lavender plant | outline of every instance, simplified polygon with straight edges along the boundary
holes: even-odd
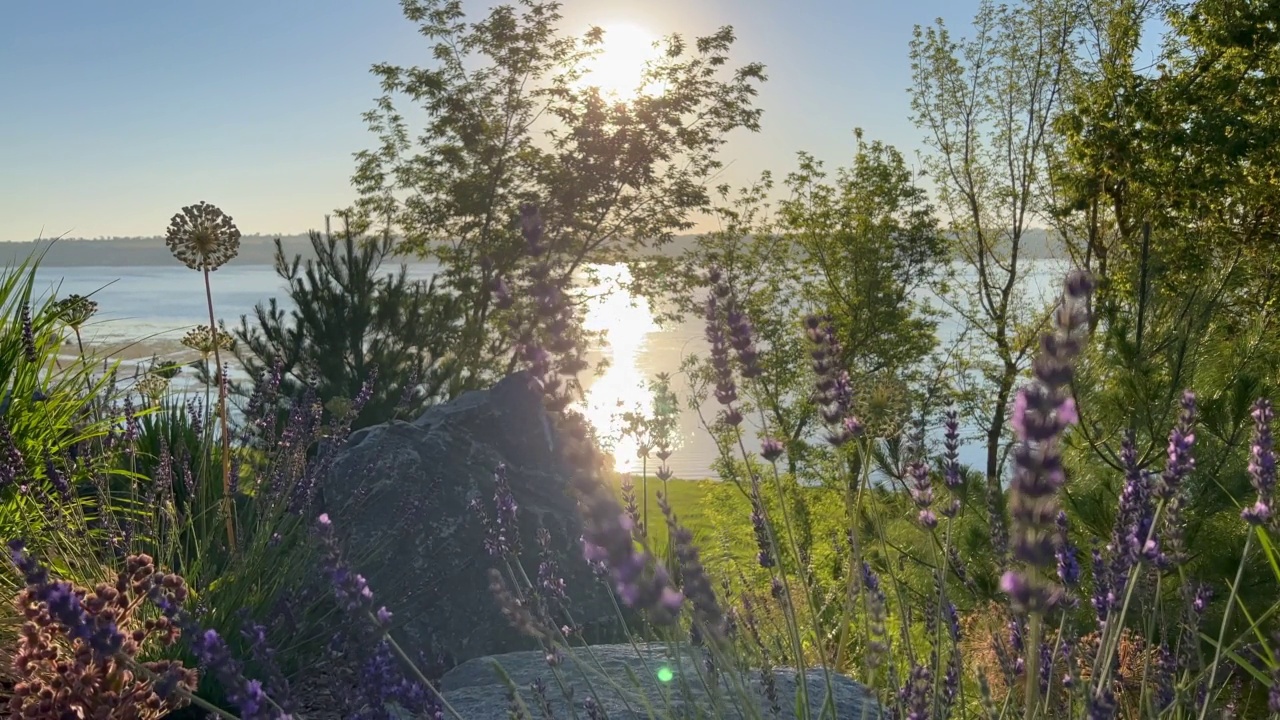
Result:
[[[582,551],[619,607],[641,612],[646,622],[628,627],[633,642],[656,640],[701,659],[679,677],[676,690],[690,700],[697,686],[711,718],[783,716],[773,669],[780,664],[820,668],[826,687],[799,684],[795,716],[836,718],[834,673],[850,673],[870,687],[880,705],[866,705],[866,717],[1205,717],[1222,712],[1280,712],[1280,664],[1271,631],[1280,603],[1257,615],[1238,602],[1245,566],[1259,555],[1280,588],[1273,506],[1277,498],[1269,403],[1256,402],[1248,472],[1254,492],[1236,519],[1249,530],[1236,579],[1228,587],[1202,588],[1186,583],[1189,552],[1181,523],[1189,478],[1196,474],[1197,398],[1183,395],[1161,472],[1142,465],[1130,441],[1122,454],[1124,485],[1110,537],[1083,562],[1081,530],[1070,517],[1068,468],[1060,451],[1080,413],[1071,394],[1074,362],[1084,348],[1091,280],[1079,272],[1069,276],[1029,382],[1017,392],[1009,415],[1016,441],[1009,499],[1008,555],[999,555],[1004,603],[986,605],[973,576],[974,556],[959,538],[978,529],[959,460],[960,422],[954,406],[943,415],[943,457],[931,464],[923,443],[904,444],[898,475],[873,473],[873,443],[856,411],[857,390],[842,362],[838,332],[820,316],[803,322],[811,345],[813,400],[824,426],[817,439],[849,458],[830,487],[819,487],[840,524],[823,559],[839,563],[840,587],[832,594],[813,579],[817,556],[797,537],[800,520],[792,500],[809,489],[789,490],[787,457],[804,438],[785,437],[762,412],[753,439],[745,422],[763,354],[729,277],[712,270],[706,312],[711,384],[722,413],[711,423],[739,497],[739,524],[764,587],[743,583],[744,572],[721,577],[665,493],[659,503],[671,539],[673,572],[655,558],[637,524],[635,502],[618,496],[585,420],[570,409],[576,363],[557,360],[576,351],[555,330],[576,323],[571,292],[547,273],[543,227],[535,207],[524,208],[519,223],[530,254],[531,315],[512,328],[518,351],[562,436],[582,517]],[[282,597],[278,583],[263,595],[215,587],[203,573],[245,574],[262,585],[268,565],[285,558],[314,560],[343,622],[331,645],[351,662],[357,693],[344,699],[350,717],[391,717],[393,707],[434,717],[459,717],[420,663],[393,638],[392,619],[337,538],[340,531],[326,514],[313,523],[315,482],[326,471],[375,379],[369,379],[321,449],[307,452],[319,423],[314,400],[295,403],[284,426],[252,411],[229,458],[244,505],[238,512],[238,553],[210,566],[173,553],[199,586],[200,604],[180,576],[161,572],[132,548],[165,545],[156,519],[119,513],[93,520],[125,538],[117,584],[86,593],[53,578],[20,548],[11,559],[24,588],[19,607],[34,625],[25,655],[76,652],[74,663],[21,664],[44,684],[25,684],[18,707],[46,713],[55,701],[112,708],[110,717],[143,717],[168,703],[201,702],[226,718],[294,717],[286,673],[279,672],[268,619],[236,617],[237,632],[228,632],[230,608]],[[537,567],[522,566],[517,525],[529,521],[516,504],[504,468],[497,467],[492,498],[474,507],[488,525],[491,588],[503,616],[545,651],[548,678],[527,692],[509,684],[509,709],[516,717],[551,716],[557,698],[577,706],[586,717],[602,717],[603,693],[621,690],[628,681],[603,671],[576,630],[571,590],[562,582],[547,528],[540,529]],[[203,683],[176,663],[145,665],[149,634],[125,634],[120,627],[139,618],[148,632],[183,641]],[[94,451],[126,458],[137,451],[137,405],[124,403],[119,426]],[[154,467],[156,501],[191,469],[160,442]],[[39,461],[16,463],[30,443],[0,425],[0,460],[9,459],[13,483]],[[38,323],[19,316],[14,330],[21,362],[28,362]],[[668,701],[631,707],[637,716],[673,719],[680,710]],[[47,475],[56,494],[85,481],[54,463]],[[251,407],[275,407],[279,384],[262,377]],[[191,692],[216,678],[220,708]],[[315,555],[286,553],[306,532],[314,538]],[[124,678],[130,682],[105,691],[94,672]],[[217,490],[205,507],[217,507],[222,487],[193,475],[193,484]],[[26,504],[23,518],[46,514],[47,506]],[[57,544],[42,543],[41,551],[57,556]]]

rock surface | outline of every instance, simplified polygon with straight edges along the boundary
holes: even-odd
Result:
[[[560,669],[571,688],[578,718],[585,717],[584,702],[590,696],[598,702],[611,720],[630,720],[634,718],[713,718],[720,720],[754,717],[773,717],[762,686],[760,671],[750,671],[748,680],[761,710],[758,716],[740,707],[727,681],[722,679],[718,709],[699,674],[701,662],[686,645],[684,657],[674,657],[666,644],[640,644],[640,655],[631,644],[594,645],[589,652],[579,649]],[[519,652],[469,660],[448,672],[439,684],[446,701],[466,720],[507,720],[509,704],[507,686],[493,669],[496,662],[521,691],[521,697],[535,719],[543,717],[529,686],[538,679],[547,685],[546,695],[555,718],[574,718],[541,652]],[[864,686],[843,675],[830,675],[836,712],[824,717],[851,720],[882,718],[879,706]],[[799,675],[793,668],[778,668],[774,673],[781,718],[795,718],[795,701]],[[806,672],[811,718],[822,718],[822,707],[826,698],[827,676],[822,670],[811,669]],[[664,683],[656,677],[662,668],[672,670],[672,678]]]
[[[486,390],[465,393],[451,403],[431,408],[414,422],[392,422],[356,432],[338,456],[321,489],[321,502],[344,541],[352,568],[367,578],[377,603],[386,605],[394,614],[392,632],[403,647],[460,662],[472,658],[537,647],[536,642],[516,632],[501,615],[488,584],[488,572],[497,562],[485,552],[485,523],[469,505],[477,498],[490,518],[494,512],[494,470],[503,462],[516,503],[523,565],[528,577],[536,579],[539,561],[536,534],[539,525],[550,531],[552,548],[573,605],[575,619],[590,642],[615,641],[620,623],[603,585],[594,578],[581,553],[581,526],[575,502],[567,491],[569,473],[557,449],[557,433],[527,375],[518,372]]]

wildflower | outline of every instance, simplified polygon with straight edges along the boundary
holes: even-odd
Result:
[[[168,389],[169,381],[159,375],[147,374],[138,380],[135,385],[135,389],[139,394],[143,398],[151,405],[158,403],[164,396]]]
[[[816,376],[814,400],[818,405],[824,421],[829,427],[827,442],[838,447],[861,435],[864,429],[861,421],[852,415],[853,393],[848,373],[838,368],[841,351],[835,332],[828,319],[810,315],[805,320],[806,331],[811,345],[810,353],[813,369]]]
[[[357,612],[361,610],[368,612],[373,610],[373,595],[363,575],[351,572],[343,563],[330,517],[326,513],[320,515],[317,522],[319,537],[325,553],[323,561],[324,570],[329,577],[334,592],[343,608],[349,612]]]
[[[1056,554],[1058,573],[1059,578],[1067,588],[1073,588],[1078,585],[1080,577],[1080,568],[1077,556],[1078,552],[1076,547],[1070,542],[1068,532],[1068,517],[1064,511],[1059,511],[1056,522],[1059,533]]]
[[[185,706],[196,685],[196,673],[173,661],[137,663],[138,648],[154,639],[162,646],[174,644],[181,632],[165,617],[141,621],[135,617],[136,598],[146,594],[155,568],[150,556],[128,556],[114,583],[101,583],[88,592],[65,582],[53,582],[36,560],[26,553],[21,541],[10,542],[10,557],[23,575],[26,586],[16,595],[17,605],[25,617],[12,669],[18,674],[15,691],[6,704],[10,717],[32,719],[75,717],[114,717],[114,708],[130,709],[131,717],[152,719]],[[134,665],[140,664],[159,680],[153,685],[146,675],[135,674]]]
[[[507,478],[506,464],[499,464],[494,472],[495,489],[493,498],[495,507],[495,516],[491,519],[483,510],[478,499],[472,502],[471,507],[479,513],[486,529],[485,548],[490,555],[495,557],[510,553],[518,553],[520,548],[517,524],[517,513],[518,507]]]
[[[172,217],[166,233],[166,244],[173,255],[191,269],[207,271],[215,271],[235,257],[238,252],[241,234],[230,217],[217,207],[202,201],[198,204],[184,207]]]
[[[1147,473],[1138,467],[1134,436],[1132,432],[1127,432],[1122,442],[1121,459],[1127,476],[1119,501],[1111,549],[1115,558],[1117,582],[1121,582],[1130,567],[1148,556],[1146,545],[1150,537],[1154,510],[1151,501],[1151,484]]]
[[[737,390],[730,363],[729,342],[720,322],[719,302],[715,293],[710,293],[706,302],[706,328],[705,333],[710,349],[711,364],[715,378],[715,397],[721,405],[730,406],[738,399]]]
[[[693,541],[692,533],[680,523],[671,508],[667,497],[661,492],[658,497],[659,504],[667,523],[671,540],[684,584],[684,594],[690,599],[697,628],[711,634],[714,641],[719,642],[725,640],[724,631],[725,619],[711,583],[701,562],[698,550]]]
[[[1163,499],[1169,500],[1176,494],[1185,479],[1195,470],[1195,460],[1191,453],[1195,440],[1194,427],[1196,420],[1196,395],[1189,390],[1184,392],[1180,403],[1182,410],[1178,422],[1170,433],[1166,467],[1156,487],[1156,494]]]
[[[29,363],[34,363],[38,362],[38,356],[35,342],[30,303],[24,303],[21,312],[21,321],[22,345],[25,358]]]
[[[181,338],[180,343],[187,348],[200,354],[204,359],[214,354],[215,350],[230,351],[234,349],[234,337],[222,327],[213,330],[209,325],[201,324],[190,330]]]
[[[1038,570],[1052,566],[1055,560],[1055,521],[1058,510],[1057,493],[1066,480],[1061,460],[1059,437],[1077,418],[1073,399],[1064,392],[1073,375],[1072,363],[1081,350],[1089,319],[1087,300],[1094,284],[1086,273],[1073,272],[1066,281],[1062,301],[1055,313],[1055,332],[1042,336],[1041,351],[1033,363],[1035,380],[1018,392],[1010,422],[1018,439],[1014,450],[1015,470],[1008,497],[1013,529],[1013,557],[1026,565],[1025,571],[1009,570],[1002,579],[1001,587],[1011,598],[1016,608],[1042,612],[1056,604],[1060,590],[1042,578]]]
[[[957,409],[953,403],[946,409],[944,423],[944,483],[949,490],[956,491],[963,486],[964,481],[959,464],[959,418]]]
[[[882,664],[889,650],[886,628],[887,616],[887,599],[880,585],[879,578],[867,563],[863,561],[861,571],[861,591],[864,595],[868,610],[867,666],[869,670],[874,670]]]
[[[930,509],[933,499],[932,483],[928,472],[928,468],[924,461],[918,459],[911,462],[908,468],[908,489],[912,499],[919,510],[918,518],[921,525],[927,529],[934,529],[937,525],[937,518]]]
[[[73,294],[56,302],[54,306],[54,312],[57,318],[66,325],[74,330],[79,331],[98,310],[98,303],[86,297],[77,294]]]
[[[929,668],[921,664],[916,664],[912,669],[906,683],[900,692],[900,698],[907,709],[907,720],[929,720],[932,712],[932,704],[931,700],[933,681],[933,675]]]
[[[559,572],[558,565],[551,550],[551,539],[550,532],[544,527],[539,527],[536,534],[539,547],[540,561],[537,574],[539,586],[546,594],[548,598],[561,601],[567,600],[566,584]]]
[[[759,362],[759,353],[754,343],[752,326],[745,314],[738,306],[736,302],[730,297],[726,318],[730,331],[731,344],[736,352],[742,368],[741,373],[743,378],[748,379],[759,377],[763,372]],[[728,294],[729,290],[728,286],[722,284],[724,294]]]
[[[1251,414],[1254,421],[1254,429],[1248,470],[1252,484],[1257,492],[1257,500],[1254,505],[1245,509],[1241,515],[1244,520],[1253,525],[1265,524],[1271,516],[1272,511],[1270,505],[1274,498],[1276,483],[1276,459],[1274,453],[1271,427],[1273,412],[1270,400],[1260,399],[1255,402]]]
[[[773,438],[765,438],[762,442],[761,455],[766,460],[771,462],[776,460],[782,455],[784,450],[783,445],[780,441]]]
[[[752,506],[751,519],[754,534],[758,548],[757,561],[761,568],[772,568],[775,563],[771,550],[771,544],[763,499],[761,495],[759,477],[753,473],[752,477],[750,501]]]
[[[0,417],[0,494],[9,486],[16,483],[26,472],[25,460],[14,439],[7,423],[4,419]]]

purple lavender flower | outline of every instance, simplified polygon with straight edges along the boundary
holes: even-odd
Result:
[[[761,495],[759,477],[753,473],[751,479],[751,495],[750,499],[752,508],[751,517],[752,526],[758,549],[757,561],[761,568],[771,568],[776,564],[772,554],[768,525],[763,499]]]
[[[279,720],[281,716],[265,692],[260,681],[247,679],[239,662],[234,659],[226,643],[215,630],[200,628],[190,614],[183,610],[182,605],[188,596],[184,581],[177,575],[157,574],[153,578],[149,597],[163,614],[181,628],[183,637],[200,663],[226,690],[227,698],[239,711],[238,716],[244,720]]]
[[[70,500],[72,495],[72,488],[65,474],[55,465],[53,457],[47,446],[45,449],[45,465],[46,477],[57,493],[64,500]]]
[[[1065,512],[1059,511],[1056,522],[1059,535],[1056,553],[1059,578],[1067,588],[1074,588],[1079,584],[1080,572],[1080,566],[1078,560],[1078,549],[1070,542],[1069,535],[1068,519]]]
[[[1251,412],[1254,422],[1254,430],[1248,469],[1251,481],[1257,493],[1257,502],[1242,512],[1241,517],[1247,522],[1253,525],[1264,525],[1271,517],[1271,504],[1274,500],[1276,481],[1276,464],[1271,427],[1273,412],[1270,401],[1264,398],[1256,401]]]
[[[634,548],[632,520],[611,497],[605,498],[602,493],[596,493],[597,497],[585,499],[583,513],[584,527],[583,544],[585,560],[608,570],[619,597],[627,606],[651,611],[657,623],[673,622],[683,603],[683,596],[672,587],[669,575],[659,564],[646,577],[646,569],[651,563],[651,556]]]
[[[952,403],[945,412],[944,427],[944,482],[947,488],[953,491],[958,490],[964,482],[959,463],[959,416],[957,408]]]
[[[1060,436],[1077,418],[1074,402],[1066,390],[1072,378],[1074,360],[1082,349],[1089,322],[1088,298],[1093,288],[1092,279],[1085,273],[1077,271],[1068,276],[1061,303],[1055,313],[1055,332],[1042,336],[1040,353],[1033,362],[1034,381],[1018,392],[1010,422],[1018,439],[1014,452],[1015,469],[1009,495],[1009,505],[1013,534],[1013,557],[1025,564],[1026,571],[1010,570],[1002,580],[1002,587],[1018,609],[1041,613],[1057,603],[1062,591],[1041,570],[1052,568],[1055,562],[1057,494],[1066,479],[1060,452]]]
[[[544,527],[539,527],[536,534],[539,550],[540,560],[537,574],[537,578],[539,587],[549,599],[560,601],[567,600],[566,584],[558,569],[558,565],[551,550],[551,539],[550,532]]]
[[[936,528],[938,520],[930,508],[934,499],[931,480],[926,463],[918,459],[911,462],[908,468],[908,489],[912,499],[919,510],[918,519],[921,525],[928,530]]]
[[[1134,435],[1130,430],[1122,442],[1121,459],[1126,471],[1126,479],[1119,501],[1111,547],[1118,585],[1131,566],[1145,559],[1152,559],[1155,555],[1147,548],[1147,543],[1156,541],[1151,532],[1154,513],[1151,497],[1152,484],[1149,475],[1138,466]]]
[[[865,561],[861,568],[861,590],[864,595],[868,611],[867,663],[869,670],[874,670],[882,664],[889,650],[886,628],[887,616],[887,599],[880,585],[879,577]]]
[[[710,357],[715,379],[715,396],[718,402],[728,408],[738,399],[736,384],[730,363],[730,345],[721,323],[718,295],[714,293],[709,294],[706,303],[706,327],[705,334],[710,350]]]
[[[695,622],[700,631],[708,633],[714,642],[725,641],[725,619],[713,587],[702,563],[691,532],[681,524],[673,511],[665,494],[659,493],[658,502],[666,521],[683,582],[683,592],[690,601]]]
[[[932,715],[932,697],[933,675],[929,668],[921,664],[916,664],[912,669],[906,683],[900,692],[900,697],[907,710],[907,720],[929,720]]]
[[[727,323],[729,327],[731,344],[736,352],[741,368],[741,374],[744,379],[750,379],[758,377],[763,373],[759,361],[759,353],[755,345],[753,337],[753,329],[750,321],[734,299],[730,297],[726,314]],[[725,284],[724,288],[726,292],[730,289]]]
[[[520,548],[517,523],[517,515],[518,507],[507,478],[507,469],[505,464],[499,464],[494,473],[495,489],[493,499],[496,514],[491,518],[484,510],[478,499],[472,502],[471,506],[479,515],[486,529],[485,547],[490,556],[496,557],[511,553],[518,553]]]
[[[31,308],[29,303],[24,303],[21,310],[21,321],[22,345],[25,358],[29,363],[34,363],[38,362],[38,355],[35,342],[32,320]]]
[[[353,613],[371,613],[375,610],[372,592],[363,576],[350,570],[343,561],[330,517],[326,513],[319,516],[317,523],[318,533],[324,553],[322,563],[324,571],[329,578],[333,589],[340,604],[346,611]]]
[[[1156,487],[1156,493],[1161,499],[1169,500],[1177,493],[1185,479],[1195,470],[1195,460],[1191,452],[1195,442],[1194,428],[1196,421],[1196,395],[1189,390],[1184,392],[1181,401],[1182,411],[1178,422],[1170,433],[1166,467]]]
[[[853,395],[848,373],[838,367],[842,352],[835,331],[828,319],[810,315],[805,320],[806,332],[811,344],[810,353],[814,372],[816,376],[814,400],[817,404],[824,421],[829,427],[827,439],[832,446],[843,445],[862,433],[862,424],[851,414]]]
[[[11,433],[7,422],[0,418],[0,494],[9,486],[17,483],[26,473],[25,461]]]
[[[767,436],[762,442],[761,456],[766,460],[771,462],[777,460],[783,453],[784,447],[781,441]]]

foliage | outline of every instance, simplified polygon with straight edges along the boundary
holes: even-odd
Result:
[[[364,118],[379,140],[378,149],[359,152],[354,183],[360,194],[359,209],[404,234],[404,249],[443,263],[442,283],[462,299],[464,333],[456,352],[466,373],[455,376],[447,395],[484,384],[515,366],[507,319],[527,304],[533,282],[517,271],[528,259],[511,219],[522,202],[540,202],[554,277],[566,282],[589,263],[627,260],[639,248],[666,243],[674,231],[689,227],[689,213],[708,203],[704,184],[722,166],[715,156],[731,130],[757,129],[760,112],[751,103],[764,74],[761,65],[727,66],[734,35],[730,27],[691,42],[677,35],[667,38],[637,85],[662,87],[619,102],[602,95],[584,74],[584,61],[601,50],[603,31],[595,27],[582,38],[564,36],[559,29],[559,3],[528,0],[496,7],[478,21],[469,22],[457,0],[404,0],[404,14],[432,44],[433,66],[374,65],[385,94]],[[395,102],[397,94],[426,114],[425,127],[415,133]],[[492,292],[500,276],[515,304],[509,309],[497,308]]]
[[[1033,221],[1048,207],[1045,195],[1047,152],[1054,139],[1051,124],[1056,115],[1077,18],[1071,1],[1048,0],[1014,7],[983,1],[974,19],[972,36],[957,41],[941,21],[927,28],[917,26],[911,44],[913,121],[924,131],[931,151],[925,165],[936,186],[939,201],[946,214],[954,258],[967,268],[951,280],[942,296],[973,336],[964,338],[965,360],[954,373],[966,414],[980,420],[987,452],[986,473],[991,492],[997,491],[1009,445],[1005,422],[1016,379],[1027,367],[1043,317],[1035,299],[1026,299],[1027,265],[1023,250]]]
[[[288,284],[286,293],[295,308],[287,312],[273,299],[256,307],[253,323],[246,316],[237,330],[237,357],[252,377],[264,377],[279,371],[283,395],[298,401],[310,387],[332,419],[341,418],[374,372],[382,379],[356,419],[356,428],[385,421],[402,411],[413,417],[426,405],[447,398],[461,369],[454,348],[461,337],[462,298],[438,288],[434,278],[428,282],[411,279],[404,264],[397,274],[379,275],[379,269],[394,247],[391,237],[362,238],[358,227],[346,222],[340,236],[310,234],[315,259],[286,258],[279,240],[276,245],[275,273]]]

